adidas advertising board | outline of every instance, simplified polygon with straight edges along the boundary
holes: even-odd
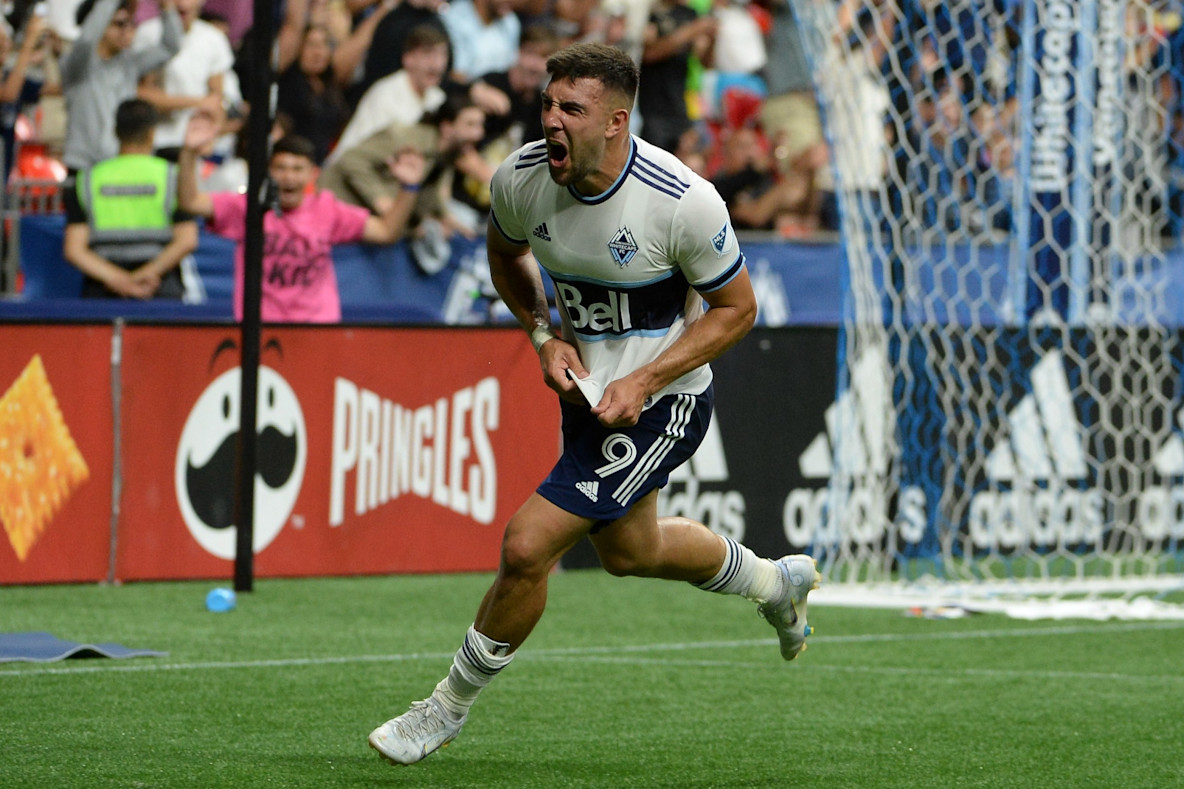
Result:
[[[993,393],[993,409],[985,418],[966,412],[950,418],[939,405],[959,387],[991,386],[986,375],[970,381],[931,370],[984,369],[986,360],[912,358],[909,375],[910,407],[894,422],[893,379],[883,349],[866,351],[850,363],[850,386],[835,395],[837,329],[758,329],[714,364],[717,409],[710,429],[696,455],[673,474],[658,498],[660,514],[690,516],[766,555],[849,546],[896,551],[909,558],[933,557],[943,549],[939,529],[952,529],[960,551],[1004,551],[1059,546],[1087,548],[1105,537],[1114,522],[1132,523],[1148,541],[1184,538],[1184,406],[1181,402],[1183,359],[1172,359],[1165,366],[1175,378],[1156,383],[1172,404],[1148,406],[1157,413],[1138,415],[1147,424],[1171,425],[1135,455],[1129,447],[1123,465],[1132,472],[1100,480],[1088,417],[1099,409],[1079,395],[1081,372],[1073,360],[1088,357],[1093,341],[1083,333],[1072,337],[1066,348],[1032,341],[1024,332],[991,337],[991,351],[1005,357],[1014,380],[1006,389]],[[975,491],[960,508],[948,507],[942,496],[948,481],[957,479]],[[566,567],[594,566],[598,560],[585,541],[563,560]],[[924,435],[932,444],[913,443],[900,461],[886,436]],[[940,442],[950,433],[972,436],[973,451],[960,453]],[[950,346],[987,348],[985,337]],[[1112,430],[1123,413],[1109,415]],[[1115,507],[1114,499],[1130,502],[1125,509]]]
[[[973,491],[967,509],[942,512],[943,521],[958,529],[965,550],[1011,552],[1028,548],[1088,549],[1103,544],[1113,530],[1121,530],[1128,551],[1136,548],[1127,538],[1136,536],[1152,544],[1163,539],[1184,537],[1184,469],[1174,459],[1181,440],[1179,422],[1182,362],[1178,343],[1173,358],[1136,358],[1124,350],[1128,341],[1119,329],[1096,336],[1085,330],[1071,331],[1066,339],[1058,332],[1004,330],[991,338],[990,351],[1007,366],[1010,386],[1003,389],[991,374],[930,376],[939,397],[949,398],[955,388],[972,391],[965,400],[992,404],[983,416],[960,412],[945,418],[944,433],[974,435],[974,451],[958,456],[946,450],[947,464],[922,480],[932,490],[940,491],[941,475]],[[989,370],[986,358],[956,359],[932,359],[934,370]],[[1089,373],[1078,362],[1082,359],[1106,359],[1108,364]],[[1167,343],[1142,343],[1144,348],[1167,348]],[[986,349],[985,337],[966,346]],[[913,376],[925,374],[916,365]]]
[[[1009,549],[1031,544],[1040,547],[1094,543],[1103,535],[1104,498],[1099,488],[1093,483],[1086,453],[1085,431],[1079,419],[1069,387],[1063,352],[1054,348],[1044,353],[1030,370],[1028,387],[1012,398],[1012,403],[987,437],[993,445],[986,457],[986,486],[971,497],[967,534],[975,548]]]

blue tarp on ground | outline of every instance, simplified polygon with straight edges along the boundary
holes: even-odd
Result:
[[[16,633],[0,633],[0,662],[52,662],[72,658],[100,657],[111,658],[124,658],[150,656],[167,656],[167,652],[142,649],[134,649],[115,643],[86,644],[61,639],[47,632],[18,632]]]

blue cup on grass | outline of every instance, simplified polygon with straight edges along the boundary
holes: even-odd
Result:
[[[215,588],[208,593],[206,599],[206,607],[208,611],[218,613],[230,611],[234,609],[236,605],[236,596],[233,590],[226,588]]]

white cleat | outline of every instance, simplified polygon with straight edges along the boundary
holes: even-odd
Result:
[[[811,556],[798,554],[783,557],[775,562],[782,575],[783,589],[781,596],[758,607],[759,613],[777,630],[782,658],[788,661],[795,659],[799,653],[806,650],[805,638],[813,631],[807,623],[807,596],[810,591],[819,588],[821,577],[817,570],[815,561]]]
[[[459,720],[452,719],[435,698],[430,697],[425,700],[413,702],[409,711],[380,725],[368,736],[369,745],[377,751],[383,759],[394,765],[407,765],[416,763],[435,751],[448,745],[457,735],[467,719],[467,715]]]

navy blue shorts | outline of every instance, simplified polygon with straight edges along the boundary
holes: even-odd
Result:
[[[670,472],[689,459],[701,443],[710,422],[713,402],[713,387],[699,395],[677,394],[664,396],[643,412],[637,424],[631,427],[605,428],[585,405],[575,405],[561,400],[563,452],[555,467],[537,489],[539,494],[565,511],[599,521],[593,532],[626,514],[636,501],[667,483]]]

